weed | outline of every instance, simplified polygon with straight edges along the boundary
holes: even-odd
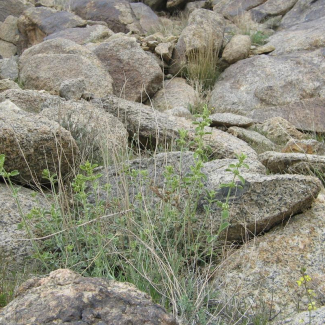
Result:
[[[263,45],[265,44],[268,37],[268,35],[266,35],[262,32],[261,31],[257,31],[251,34],[250,35],[252,44],[255,45]]]

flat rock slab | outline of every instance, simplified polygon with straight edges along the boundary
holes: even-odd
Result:
[[[261,55],[240,61],[226,69],[216,83],[212,92],[210,103],[211,106],[216,108],[216,112],[226,112],[239,113],[254,118],[254,114],[249,114],[254,110],[263,114],[266,109],[271,107],[288,105],[305,99],[316,98],[325,98],[325,65],[324,60],[325,48],[309,52],[297,52],[286,55],[276,56]],[[313,115],[312,109],[309,115]],[[303,117],[306,119],[306,112]],[[298,123],[291,122],[295,125]]]
[[[312,0],[298,0],[295,5],[282,19],[280,27],[283,28],[287,28],[290,26],[295,25],[299,23],[305,22],[312,21],[325,16],[325,0],[319,0],[316,1]]]
[[[15,199],[11,188],[7,185],[3,183],[0,183],[0,203],[1,207],[0,226],[0,250],[1,262],[8,267],[7,272],[13,271],[22,270],[27,262],[26,259],[33,251],[32,243],[28,240],[29,238],[25,229],[20,229],[19,225],[23,220],[23,215],[26,216],[32,209],[34,207],[48,208],[45,198],[31,190],[26,188],[15,186],[14,189],[18,191],[18,195],[17,200]],[[19,206],[16,204],[18,199]]]
[[[211,123],[210,126],[221,126],[232,127],[230,126],[246,127],[250,126],[256,122],[252,119],[248,118],[248,117],[230,113],[216,113],[209,116],[209,119],[211,119]]]
[[[97,21],[102,21],[106,22],[109,28],[116,33],[120,32],[125,33],[131,32],[129,31],[141,32],[141,27],[134,14],[132,10],[129,2],[125,0],[94,0],[96,1],[88,0],[71,0],[69,3],[70,10],[76,14],[84,19],[88,20]]]
[[[78,44],[83,45],[87,43],[92,42],[101,41],[108,38],[114,34],[108,27],[101,25],[95,25],[91,26],[87,25],[87,27],[83,28],[67,28],[61,31],[51,34],[43,39],[46,40],[57,38],[62,38],[70,40]]]
[[[275,323],[289,315],[297,315],[297,301],[302,310],[307,310],[308,301],[300,297],[305,295],[305,289],[298,286],[296,282],[301,276],[300,271],[301,267],[306,267],[307,274],[311,276],[310,288],[315,290],[316,295],[315,300],[319,298],[323,301],[325,290],[325,278],[323,254],[325,248],[324,245],[325,221],[324,217],[325,201],[324,191],[322,191],[314,203],[311,209],[290,219],[285,225],[278,226],[262,237],[257,237],[229,255],[219,266],[215,274],[215,288],[222,307],[226,303],[233,306],[236,300],[238,305],[243,307],[246,313],[251,314],[266,313],[272,317]],[[297,321],[283,324],[301,324]]]
[[[135,136],[145,146],[149,144],[153,145],[159,143],[164,145],[179,138],[179,129],[185,129],[189,131],[189,142],[195,138],[195,128],[193,124],[185,119],[171,116],[162,112],[159,112],[147,106],[129,101],[113,96],[107,96],[102,100],[103,108],[107,111],[118,117],[125,126],[131,138]],[[214,158],[236,158],[236,154],[245,153],[250,159],[256,159],[257,155],[255,151],[243,141],[225,132],[210,127],[208,130],[212,134],[204,136],[204,142],[211,147]]]
[[[63,82],[72,79],[84,78],[86,85],[86,91],[96,97],[102,97],[113,92],[112,79],[108,72],[104,68],[96,56],[90,51],[84,47],[66,39],[59,38],[57,39],[49,40],[36,45],[26,50],[20,58],[20,81],[24,83],[26,89],[46,90],[54,94],[59,94],[60,87]]]
[[[300,23],[282,31],[278,31],[268,39],[267,46],[272,46],[276,49],[269,55],[279,55],[286,54],[297,51],[312,50],[323,47],[325,46],[325,16],[318,19],[307,22]]]
[[[220,235],[228,240],[232,240],[245,241],[251,237],[269,230],[277,224],[281,223],[290,217],[308,208],[322,188],[321,182],[315,177],[296,175],[266,175],[242,173],[245,183],[242,189],[238,189],[231,192],[230,199],[230,217],[229,221],[231,225],[226,232]],[[224,202],[228,194],[228,188],[219,189],[220,184],[225,184],[231,182],[233,175],[228,172],[209,175],[206,185],[207,190],[218,190],[215,199]],[[211,208],[216,232],[221,221],[221,209],[214,203]],[[203,200],[200,205],[207,203]]]
[[[282,321],[275,322],[272,324],[277,325],[293,325],[291,324],[307,325],[311,324],[316,325],[322,325],[324,324],[325,314],[325,308],[324,306],[318,307],[318,304],[315,311],[314,309],[310,314],[308,310],[303,312],[298,313],[294,316],[288,318]]]
[[[300,100],[287,105],[276,106],[268,107],[263,107],[263,109],[255,109],[248,114],[248,116],[262,123],[266,120],[270,118],[277,117],[281,117],[285,119],[295,126],[299,130],[307,131],[325,133],[325,98],[316,97],[316,98]]]
[[[29,3],[25,3],[27,2],[23,0],[1,0],[0,3],[0,22],[3,22],[10,15],[17,17],[19,17],[23,12],[23,11],[32,6],[33,5]]]
[[[0,312],[0,324],[15,325],[22,325],[28,323],[32,323],[38,325],[54,323],[59,324],[69,323],[78,324],[87,324],[91,325],[100,324],[119,324],[123,325],[132,324],[165,325],[177,325],[176,320],[171,316],[160,306],[153,303],[148,295],[138,290],[135,286],[128,283],[122,283],[115,281],[110,281],[100,278],[85,278],[67,269],[60,269],[50,273],[47,278],[37,278],[31,279],[24,283],[18,290],[17,297]]]
[[[19,170],[19,175],[15,177],[20,183],[25,184],[44,182],[49,182],[43,179],[42,175],[43,169],[49,169],[51,173],[61,174],[64,179],[70,174],[75,165],[79,163],[79,150],[70,132],[61,127],[58,123],[48,120],[47,118],[25,112],[8,100],[0,103],[0,152],[5,154],[6,158],[4,167],[7,172],[14,170]]]
[[[306,154],[302,153],[285,153],[275,152],[269,151],[258,156],[263,165],[273,173],[292,173],[308,175],[319,174],[323,174],[325,171],[325,156],[311,155]]]

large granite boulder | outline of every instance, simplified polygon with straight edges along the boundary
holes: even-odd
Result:
[[[72,137],[75,139],[83,158],[90,161],[108,164],[114,161],[114,157],[119,155],[125,151],[127,146],[128,134],[122,123],[116,118],[102,109],[84,101],[75,102],[71,101],[57,101],[55,98],[54,101],[49,100],[44,103],[42,107],[43,109],[40,115],[59,123],[62,127],[71,132]]]
[[[314,203],[311,209],[290,219],[263,236],[255,238],[237,250],[229,251],[228,255],[214,274],[215,282],[215,289],[218,294],[218,300],[221,306],[228,304],[232,306],[236,305],[239,310],[244,310],[245,314],[254,315],[266,314],[276,324],[285,324],[296,325],[300,324],[299,317],[295,318],[297,321],[276,323],[289,315],[296,315],[298,302],[301,310],[307,310],[308,304],[305,294],[304,288],[298,287],[297,282],[301,276],[300,269],[305,267],[312,280],[308,284],[310,289],[314,289],[316,301],[324,301],[325,285],[325,274],[323,265],[324,237],[325,221],[324,217],[325,199],[323,190]]]
[[[293,25],[304,22],[312,21],[325,16],[325,0],[298,0],[295,5],[283,18],[281,22],[281,28],[286,28]]]
[[[160,111],[164,111],[179,107],[189,109],[194,106],[198,99],[198,93],[194,89],[194,88],[187,84],[185,79],[181,78],[174,78],[164,83],[164,88],[158,91],[152,99],[150,104],[152,104],[154,108]]]
[[[19,175],[15,177],[20,183],[27,184],[43,182],[48,182],[43,179],[42,173],[44,169],[49,169],[51,173],[60,174],[63,178],[67,178],[79,161],[79,150],[69,131],[66,130],[57,123],[49,120],[43,117],[25,112],[8,100],[0,103],[0,152],[6,155],[5,167],[6,171],[19,170]]]
[[[18,18],[13,16],[8,16],[2,24],[1,23],[0,30],[0,39],[1,39],[7,42],[17,45],[19,38],[18,22]]]
[[[163,78],[163,73],[157,62],[150,56],[144,52],[134,38],[126,37],[118,37],[120,38],[113,39],[101,44],[94,50],[94,52],[102,63],[106,70],[113,77],[114,94],[133,101],[143,102],[149,97],[153,96],[162,86]]]
[[[269,55],[279,55],[291,53],[297,51],[313,50],[325,46],[325,16],[311,21],[303,22],[299,23],[276,33],[268,38],[268,46],[272,46],[276,49]]]
[[[116,32],[121,32],[126,33],[131,31],[136,32],[141,32],[141,27],[134,14],[131,8],[129,1],[123,0],[71,0],[68,5],[71,11],[84,19],[89,20],[98,21],[102,21],[106,22],[108,26],[112,31]]]
[[[7,277],[12,272],[22,271],[28,262],[26,258],[30,256],[33,252],[33,247],[26,229],[19,227],[19,223],[23,222],[25,216],[35,207],[48,208],[46,198],[42,195],[26,188],[15,186],[13,189],[8,186],[8,184],[0,183],[0,203],[1,207],[0,228],[0,253],[2,266],[7,267]],[[17,192],[17,200],[13,194],[13,190]],[[10,159],[10,157],[6,157],[6,159]]]
[[[25,11],[19,18],[18,23],[18,27],[21,34],[20,45],[20,52],[29,47],[42,42],[45,37],[53,33],[58,32],[67,28],[80,27],[85,27],[87,24],[87,22],[74,14],[67,11],[58,11],[54,9],[44,7],[40,7],[36,8],[31,8]]]
[[[18,78],[18,56],[15,56],[13,57],[1,60],[0,63],[0,79],[6,79],[17,80]]]
[[[276,106],[283,106],[295,103],[304,100],[314,98],[325,98],[325,79],[323,76],[325,71],[324,58],[325,50],[324,48],[310,52],[297,52],[279,56],[273,56],[261,55],[240,61],[226,69],[214,86],[210,102],[211,106],[216,108],[216,111],[225,112],[242,113],[240,114],[255,117],[251,112],[256,109],[257,114],[263,114],[266,120],[267,116],[264,110]],[[295,122],[288,120],[298,127],[297,122]]]
[[[111,77],[94,54],[84,47],[68,40],[60,38],[46,41],[26,50],[20,58],[20,80],[24,85],[26,89],[46,90],[55,94],[59,94],[59,90],[62,83],[67,80],[83,78],[86,84],[86,91],[96,97],[102,97],[113,92]]]
[[[249,54],[251,46],[251,40],[250,36],[246,35],[236,35],[232,37],[230,41],[226,46],[222,54],[222,58],[230,64],[232,64],[240,60],[247,58]]]
[[[83,45],[87,43],[101,41],[108,38],[114,34],[108,27],[101,25],[95,25],[91,26],[87,25],[86,28],[67,28],[61,31],[52,34],[44,38],[44,40],[48,40],[56,38],[62,38],[70,40],[78,44]]]
[[[153,303],[148,295],[138,290],[135,286],[128,283],[122,283],[111,280],[111,281],[100,278],[87,278],[66,269],[60,269],[50,273],[49,277],[43,278],[32,278],[20,286],[16,298],[3,309],[0,313],[0,324],[15,325],[22,325],[28,323],[32,323],[36,325],[47,324],[87,324],[91,325],[100,324],[118,324],[122,325],[133,324],[164,325],[177,325],[176,320],[171,316],[160,306]]]
[[[161,144],[165,145],[174,141],[179,137],[179,130],[184,129],[188,131],[189,141],[194,140],[195,134],[195,126],[189,121],[183,118],[176,117],[154,110],[147,106],[122,99],[112,96],[108,96],[103,99],[103,108],[118,118],[125,125],[130,137],[139,141],[141,145],[146,146]],[[205,129],[211,133],[204,136],[203,140],[206,145],[210,146],[211,150],[211,156],[218,158],[235,158],[237,154],[245,153],[250,159],[256,159],[257,155],[255,151],[243,141],[225,132],[212,128]]]
[[[23,11],[32,6],[31,4],[23,0],[1,0],[0,3],[0,22],[3,22],[10,15],[17,17],[19,17],[23,12]]]
[[[204,9],[197,9],[190,14],[187,25],[181,34],[179,38],[173,53],[173,62],[169,72],[176,74],[186,63],[189,55],[199,51],[201,53],[205,52],[210,53],[211,51],[214,53],[218,53],[221,48],[223,41],[224,23],[224,18],[220,15],[212,11]]]

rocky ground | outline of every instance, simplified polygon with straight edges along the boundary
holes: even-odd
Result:
[[[325,113],[325,0],[213,0],[189,2],[185,0],[145,0],[141,2],[117,0],[0,0],[0,156],[0,177],[0,205],[2,209],[0,220],[0,324],[234,324],[323,324],[325,303],[324,235]],[[146,209],[174,200],[172,206],[178,211],[186,210],[186,201],[191,199],[190,190],[182,187],[178,193],[166,191],[166,186],[192,175],[197,159],[198,125],[206,121],[201,145],[209,150],[200,167],[202,183],[190,234],[199,239],[202,232],[210,234],[199,242],[204,247],[215,236],[224,243],[222,253],[218,250],[214,271],[206,270],[206,280],[214,293],[207,301],[204,318],[182,319],[183,306],[160,300],[135,281],[134,285],[111,280],[104,276],[86,277],[88,269],[97,259],[85,266],[82,276],[63,266],[74,268],[67,261],[54,271],[35,263],[35,243],[29,239],[44,236],[46,229],[33,224],[27,226],[36,205],[42,211],[53,211],[57,203],[66,214],[74,203],[70,194],[64,202],[55,200],[56,189],[43,170],[58,176],[60,189],[76,188],[75,177],[87,159],[100,164],[95,170],[96,186],[89,177],[80,192],[85,193],[85,211],[100,200],[106,204],[96,217],[103,218],[109,213],[141,208],[138,197],[147,199]],[[234,180],[228,166],[236,164],[240,154],[245,154],[249,169],[240,167],[239,172],[246,182],[234,192],[221,188]],[[18,288],[6,289],[14,272],[32,277]],[[230,203],[227,220],[230,224],[219,234],[223,208],[216,201]],[[152,283],[144,271],[137,270],[158,292],[159,284]],[[159,219],[152,221],[158,230],[165,222]],[[9,179],[5,174],[16,170],[20,173]],[[209,117],[203,117],[203,106],[209,107]],[[173,178],[168,180],[167,168],[173,168]],[[301,276],[304,280],[300,288],[296,282]],[[209,202],[209,220],[204,216]],[[125,270],[119,264],[120,279]],[[70,225],[60,224],[58,232]],[[156,245],[152,252],[162,249]],[[206,193],[213,193],[208,201]]]

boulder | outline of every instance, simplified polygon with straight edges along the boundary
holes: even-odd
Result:
[[[122,96],[129,100],[141,102],[152,96],[162,87],[163,73],[156,61],[145,53],[135,39],[127,37],[122,37],[100,44],[94,51],[94,52],[102,63],[106,70],[113,77],[114,94],[117,96]]]
[[[229,133],[248,143],[251,146],[258,152],[260,153],[266,151],[273,150],[275,149],[275,145],[273,142],[263,135],[255,131],[250,130],[243,128],[235,126],[231,126],[227,131]]]
[[[76,79],[70,79],[65,81],[61,83],[59,91],[59,95],[67,100],[78,100],[85,96],[87,87],[86,88],[86,83],[84,79],[83,78],[80,78]]]
[[[268,0],[223,0],[219,1],[215,1],[215,6],[214,4],[213,10],[221,14],[225,17],[230,20],[234,20],[237,16],[241,16],[247,11],[262,4]]]
[[[4,22],[6,18],[11,15],[17,17],[19,17],[23,12],[23,11],[32,6],[31,4],[23,0],[0,0],[0,22]]]
[[[54,102],[48,101],[43,104],[43,109],[40,115],[58,123],[65,129],[69,131],[76,142],[83,157],[87,160],[106,164],[114,161],[114,157],[124,152],[127,146],[128,134],[122,123],[117,118],[106,112],[102,109],[91,104],[85,101],[76,102],[68,101],[70,102],[63,101],[57,102],[54,98]]]
[[[289,0],[285,1],[279,0],[267,0],[267,1],[251,10],[250,11],[254,20],[258,22],[262,22],[271,17],[278,16],[282,16],[292,9],[292,7],[296,4],[297,0]]]
[[[58,32],[56,32],[44,38],[44,40],[48,40],[56,38],[62,38],[70,40],[78,44],[83,45],[90,42],[96,42],[101,41],[108,38],[114,34],[108,27],[101,25],[96,25],[90,26],[88,25],[84,28],[68,28]]]
[[[130,5],[135,16],[139,21],[141,27],[144,33],[149,33],[153,30],[159,28],[160,22],[159,18],[153,10],[148,6],[144,3],[140,2],[136,3],[130,3]]]
[[[54,9],[44,7],[40,7],[36,8],[31,8],[25,11],[19,18],[18,23],[18,27],[22,38],[20,42],[20,52],[29,47],[42,42],[45,37],[53,33],[58,32],[67,28],[80,27],[86,26],[86,21],[77,16],[70,12],[66,11],[58,11]]]
[[[227,112],[238,113],[252,117],[249,113],[255,109],[263,114],[265,108],[277,106],[282,106],[294,103],[305,99],[316,98],[325,98],[325,77],[323,77],[325,70],[324,60],[325,48],[309,52],[297,52],[286,55],[276,56],[272,56],[262,55],[239,61],[235,64],[226,69],[216,83],[212,92],[210,103],[211,107],[215,107],[217,112]]]
[[[83,78],[86,83],[86,91],[97,97],[102,97],[108,94],[112,93],[112,81],[111,77],[105,70],[96,56],[90,51],[80,45],[68,40],[62,39],[53,39],[34,46],[24,52],[20,59],[20,81],[23,82],[26,89],[46,90],[54,94],[58,94],[62,83],[68,80]]]
[[[198,93],[191,86],[187,84],[185,79],[181,78],[174,78],[164,83],[164,88],[158,91],[152,99],[150,104],[152,104],[154,108],[160,111],[164,111],[178,107],[187,108],[187,109],[194,105],[198,99]]]
[[[0,79],[5,79],[18,80],[18,56],[13,56],[13,57],[5,59],[3,59],[0,63]]]
[[[302,139],[307,138],[305,134],[297,130],[294,125],[289,122],[285,119],[281,117],[268,118],[264,123],[252,125],[250,129],[258,132],[265,135],[269,139],[274,142],[278,144],[284,144],[292,138],[297,139]]]
[[[300,140],[294,139],[290,139],[282,149],[281,153],[301,153],[308,154],[325,155],[325,144],[314,139],[306,139]]]
[[[267,314],[274,323],[284,318],[297,313],[297,305],[298,301],[301,309],[306,310],[308,303],[305,298],[305,289],[298,286],[296,281],[301,277],[300,268],[306,267],[307,273],[312,279],[309,284],[311,289],[315,290],[316,295],[315,300],[319,298],[323,301],[325,290],[325,276],[322,257],[324,246],[323,241],[325,225],[324,213],[325,203],[324,191],[322,191],[310,209],[301,214],[291,218],[284,224],[280,225],[263,236],[255,238],[239,249],[229,251],[228,255],[214,274],[215,284],[215,289],[218,294],[218,300],[221,306],[228,304],[232,306],[235,304],[247,314]],[[298,316],[298,322],[291,322],[283,324],[300,324]]]
[[[312,21],[325,16],[325,0],[298,0],[295,5],[282,19],[280,27],[284,29],[296,24],[304,22]]]
[[[70,10],[76,14],[84,19],[88,20],[99,21],[105,21],[111,30],[116,33],[120,32],[125,33],[130,32],[141,32],[141,27],[134,14],[131,8],[129,1],[123,0],[71,0],[70,3]]]
[[[285,105],[266,107],[262,109],[255,109],[247,115],[259,122],[264,122],[268,119],[275,117],[281,117],[289,122],[294,125],[297,129],[305,131],[318,132],[325,132],[325,117],[324,112],[325,98],[314,97],[314,98],[301,100]]]
[[[118,118],[125,125],[130,137],[138,140],[143,146],[161,144],[165,145],[173,141],[179,137],[179,130],[184,129],[189,131],[189,141],[194,139],[195,135],[194,132],[195,126],[190,122],[183,118],[177,118],[152,109],[147,106],[129,101],[113,96],[107,96],[102,101],[104,109]],[[218,158],[235,158],[237,154],[245,153],[250,159],[256,159],[257,155],[255,151],[243,141],[225,132],[213,128],[209,128],[210,134],[204,136],[203,140],[205,144],[211,147],[213,157]]]
[[[172,58],[172,54],[175,46],[172,42],[168,42],[166,43],[162,43],[158,44],[155,48],[155,53],[162,59],[167,63],[169,63],[170,62]]]
[[[229,127],[233,126],[244,127],[248,127],[254,124],[254,120],[251,119],[244,116],[234,114],[230,113],[215,113],[211,115],[210,114],[209,118],[211,121],[211,125],[209,126],[222,126]]]
[[[93,325],[98,324],[120,324],[177,325],[176,320],[171,316],[160,306],[153,303],[148,295],[138,290],[134,285],[101,278],[89,278],[83,277],[67,269],[58,269],[45,278],[32,278],[20,286],[16,298],[3,309],[0,313],[0,323],[10,325],[20,325],[28,323],[32,323],[36,325],[55,323],[60,324],[68,323]]]
[[[46,182],[42,176],[43,169],[49,169],[51,173],[60,174],[63,178],[67,178],[76,164],[78,164],[79,156],[79,151],[74,139],[68,131],[64,129],[58,124],[38,115],[31,114],[23,111],[8,100],[0,103],[0,152],[6,155],[6,159],[4,167],[9,172],[13,170],[18,170],[19,174],[16,178],[21,184],[26,184],[42,182]]]
[[[25,228],[21,229],[19,225],[28,214],[35,207],[48,208],[46,198],[42,195],[26,188],[15,186],[11,188],[6,184],[0,182],[0,202],[1,206],[0,229],[0,253],[2,266],[7,266],[7,275],[12,272],[23,271],[24,267],[28,264],[27,258],[33,253],[33,247],[31,242],[27,240],[29,236]],[[13,190],[17,192],[17,200],[13,194]],[[19,201],[19,207],[16,202]],[[10,158],[7,156],[6,160]]]
[[[18,44],[19,37],[18,24],[17,26],[18,18],[13,16],[8,16],[2,24],[1,23],[0,30],[0,39],[16,45]]]
[[[0,55],[4,58],[10,58],[16,54],[17,52],[17,48],[14,44],[4,41],[0,39]]]
[[[202,1],[188,2],[186,5],[184,10],[184,14],[187,15],[191,14],[194,10],[199,9],[204,9],[206,1],[204,0],[200,0]]]
[[[325,46],[325,16],[311,21],[309,21],[300,23],[285,29],[276,33],[268,38],[268,46],[272,46],[275,50],[270,55],[281,55],[299,51],[313,50]]]
[[[197,52],[204,53],[218,53],[221,48],[223,40],[224,24],[224,18],[220,15],[212,11],[204,9],[197,9],[190,14],[187,25],[181,34],[179,38],[173,53],[173,63],[170,69],[170,73],[175,74],[186,64],[189,55]]]
[[[250,36],[246,35],[235,35],[226,46],[222,54],[222,58],[227,62],[230,64],[232,64],[240,60],[247,58],[249,55],[250,50],[251,46],[251,40]]]
[[[1,80],[0,81],[0,92],[2,92],[9,89],[20,89],[20,88],[13,80],[7,79],[3,79]]]
[[[325,157],[323,156],[306,154],[304,153],[285,153],[275,152],[269,151],[259,155],[259,159],[262,163],[270,172],[275,173],[289,173],[309,175],[316,175],[322,178],[325,171]]]
[[[17,106],[23,110],[30,113],[39,113],[48,105],[58,106],[63,101],[60,97],[52,95],[43,91],[26,90],[18,89],[11,89],[0,93],[0,103],[9,100]]]

